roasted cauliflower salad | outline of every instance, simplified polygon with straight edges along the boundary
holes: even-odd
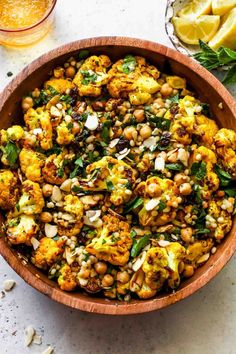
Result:
[[[160,72],[158,68],[148,63],[145,58],[129,54],[115,62],[105,55],[91,55],[84,50],[79,52],[77,57],[71,57],[61,66],[55,68],[41,88],[36,88],[22,99],[22,108],[24,119],[22,126],[14,125],[0,132],[0,207],[5,216],[4,229],[7,242],[16,249],[30,262],[54,279],[63,291],[83,291],[122,301],[129,301],[133,298],[147,299],[163,291],[174,291],[216,252],[219,244],[231,229],[233,216],[235,212],[236,184],[236,132],[218,127],[206,103],[202,103],[187,85],[185,78]]]

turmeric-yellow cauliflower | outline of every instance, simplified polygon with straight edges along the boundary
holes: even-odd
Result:
[[[74,86],[74,85],[71,80],[62,78],[55,78],[53,77],[45,83],[45,87],[46,89],[50,89],[51,86],[54,90],[60,94],[65,94],[68,89],[72,89]]]
[[[107,84],[108,80],[108,76],[107,71],[108,68],[111,64],[110,59],[105,55],[96,56],[94,55],[85,60],[72,81],[77,85],[79,96],[91,96],[96,97],[101,95],[103,85]]]
[[[231,230],[232,224],[232,217],[233,207],[231,208],[230,212],[221,208],[224,202],[222,201],[227,200],[229,199],[222,199],[224,198],[217,200],[213,199],[209,201],[208,214],[211,218],[214,218],[214,222],[212,226],[211,222],[207,227],[211,230],[211,235],[215,237],[218,241],[219,240],[223,239],[226,234]],[[234,204],[234,198],[229,198],[233,200],[230,200],[231,204]],[[212,227],[215,226],[216,223],[217,227]]]
[[[46,182],[59,185],[61,184],[66,180],[67,176],[67,175],[64,169],[64,157],[66,153],[67,152],[63,152],[57,155],[53,154],[46,158],[44,168],[43,166],[42,173],[43,177]]]
[[[80,187],[85,190],[98,191],[107,191],[111,192],[110,201],[115,205],[119,205],[123,204],[129,200],[132,193],[126,192],[131,188],[135,181],[135,173],[133,169],[127,164],[121,160],[118,160],[110,156],[104,156],[103,158],[87,166],[86,170],[88,177],[87,179],[79,181]]]
[[[32,181],[37,182],[42,182],[42,167],[44,166],[45,156],[31,149],[23,148],[20,153],[19,156],[20,165],[21,171],[25,174],[26,178]]]
[[[210,238],[206,239],[208,240],[202,240],[194,242],[196,243],[191,244],[187,247],[185,260],[186,262],[191,264],[192,265],[196,268],[197,267],[201,264],[199,261],[203,255],[204,255],[210,251],[213,246],[213,240]]]
[[[98,259],[102,260],[107,261],[114,265],[122,265],[126,264],[129,258],[129,250],[132,245],[132,240],[130,236],[130,230],[128,222],[120,221],[117,217],[109,215],[105,215],[103,218],[103,225],[97,232],[97,236],[92,239],[91,243],[86,246],[86,251],[91,254],[95,255]]]
[[[57,136],[56,140],[59,145],[67,145],[71,143],[74,138],[74,136],[72,133],[70,128],[68,126],[68,122],[67,124],[64,120],[63,122],[59,124],[56,128]]]
[[[158,70],[154,67],[146,63],[145,59],[141,57],[128,55],[123,59],[117,61],[108,72],[109,78],[109,82],[107,85],[108,90],[111,96],[115,98],[129,97],[130,102],[134,105],[138,105],[147,103],[151,99],[152,95],[158,91],[161,87],[157,81],[160,74]]]
[[[76,277],[73,273],[70,266],[66,264],[65,264],[60,268],[59,272],[58,283],[60,288],[65,291],[73,291],[77,285],[76,278]]]
[[[39,230],[39,227],[35,220],[34,216],[22,214],[17,217],[13,218],[8,218],[6,224],[6,234],[8,239],[11,243],[12,244],[25,244],[29,246],[31,245],[31,241],[30,243],[32,237],[36,237]]]
[[[17,201],[17,198],[19,194],[18,180],[16,176],[12,171],[8,170],[0,170],[0,208],[5,209],[3,210],[8,210],[14,207]]]
[[[56,241],[52,239],[47,237],[42,237],[44,238],[40,239],[40,244],[32,256],[32,260],[33,264],[39,268],[46,269],[51,266],[57,261],[64,251],[63,246],[64,243],[60,240]]]
[[[216,146],[216,152],[217,154],[220,159],[221,163],[228,172],[232,175],[233,179],[236,179],[236,135],[235,131],[228,129],[223,128],[218,131],[214,138],[215,148]]]
[[[178,197],[179,191],[176,184],[172,180],[165,178],[161,178],[156,176],[148,178],[145,182],[140,182],[136,188],[135,193],[143,198],[143,204],[142,209],[138,212],[139,222],[144,226],[153,226],[164,225],[167,223],[172,221],[176,216],[176,208],[178,207],[179,201]]]
[[[77,196],[74,196],[70,194],[69,194],[65,196],[61,210],[62,211],[67,214],[68,217],[70,221],[69,225],[63,221],[59,222],[58,220],[58,234],[62,236],[64,236],[64,235],[69,237],[78,235],[83,225],[83,204]]]
[[[38,107],[40,108],[34,109],[32,108],[28,109],[24,116],[24,120],[29,131],[36,136],[39,141],[40,147],[44,150],[48,150],[53,147],[52,146],[52,127],[50,119],[50,115],[48,111],[43,108]]]
[[[147,251],[146,257],[141,269],[145,272],[145,282],[151,289],[156,290],[160,290],[162,287],[165,281],[168,281],[168,285],[173,289],[179,286],[180,280],[179,270],[178,269],[180,261],[184,260],[185,252],[185,248],[178,243],[174,242],[164,247],[154,247]]]

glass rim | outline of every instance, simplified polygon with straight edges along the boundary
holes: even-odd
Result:
[[[43,17],[39,21],[32,25],[27,27],[16,29],[11,29],[1,28],[0,26],[0,32],[15,33],[27,31],[36,27],[46,20],[50,15],[54,9],[57,2],[57,0],[53,0],[50,8]]]

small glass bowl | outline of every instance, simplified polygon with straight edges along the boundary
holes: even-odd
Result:
[[[36,42],[45,36],[48,32],[53,24],[55,12],[55,7],[57,0],[52,0],[46,12],[41,20],[32,25],[28,27],[16,29],[10,29],[0,28],[0,44],[10,46],[24,46],[32,44]]]

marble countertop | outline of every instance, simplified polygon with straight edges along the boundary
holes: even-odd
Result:
[[[236,256],[234,256],[225,268],[207,286],[183,301],[163,310],[135,316],[119,317],[96,315],[70,309],[52,301],[29,286],[11,270],[4,260],[0,256],[0,293],[4,279],[12,279],[16,280],[16,285],[12,291],[6,293],[4,298],[0,298],[0,354],[40,354],[50,345],[54,348],[56,354],[190,354],[236,354],[235,340],[236,322]],[[58,0],[55,25],[53,29],[47,37],[36,45],[22,49],[7,49],[0,46],[0,91],[11,79],[5,74],[10,71],[15,75],[26,65],[45,52],[67,42],[88,37],[108,35],[128,36],[152,40],[172,47],[164,29],[164,17],[166,0],[148,0],[144,3],[136,0]],[[26,348],[24,344],[24,330],[29,325],[33,326],[42,338],[42,345],[34,344]]]

